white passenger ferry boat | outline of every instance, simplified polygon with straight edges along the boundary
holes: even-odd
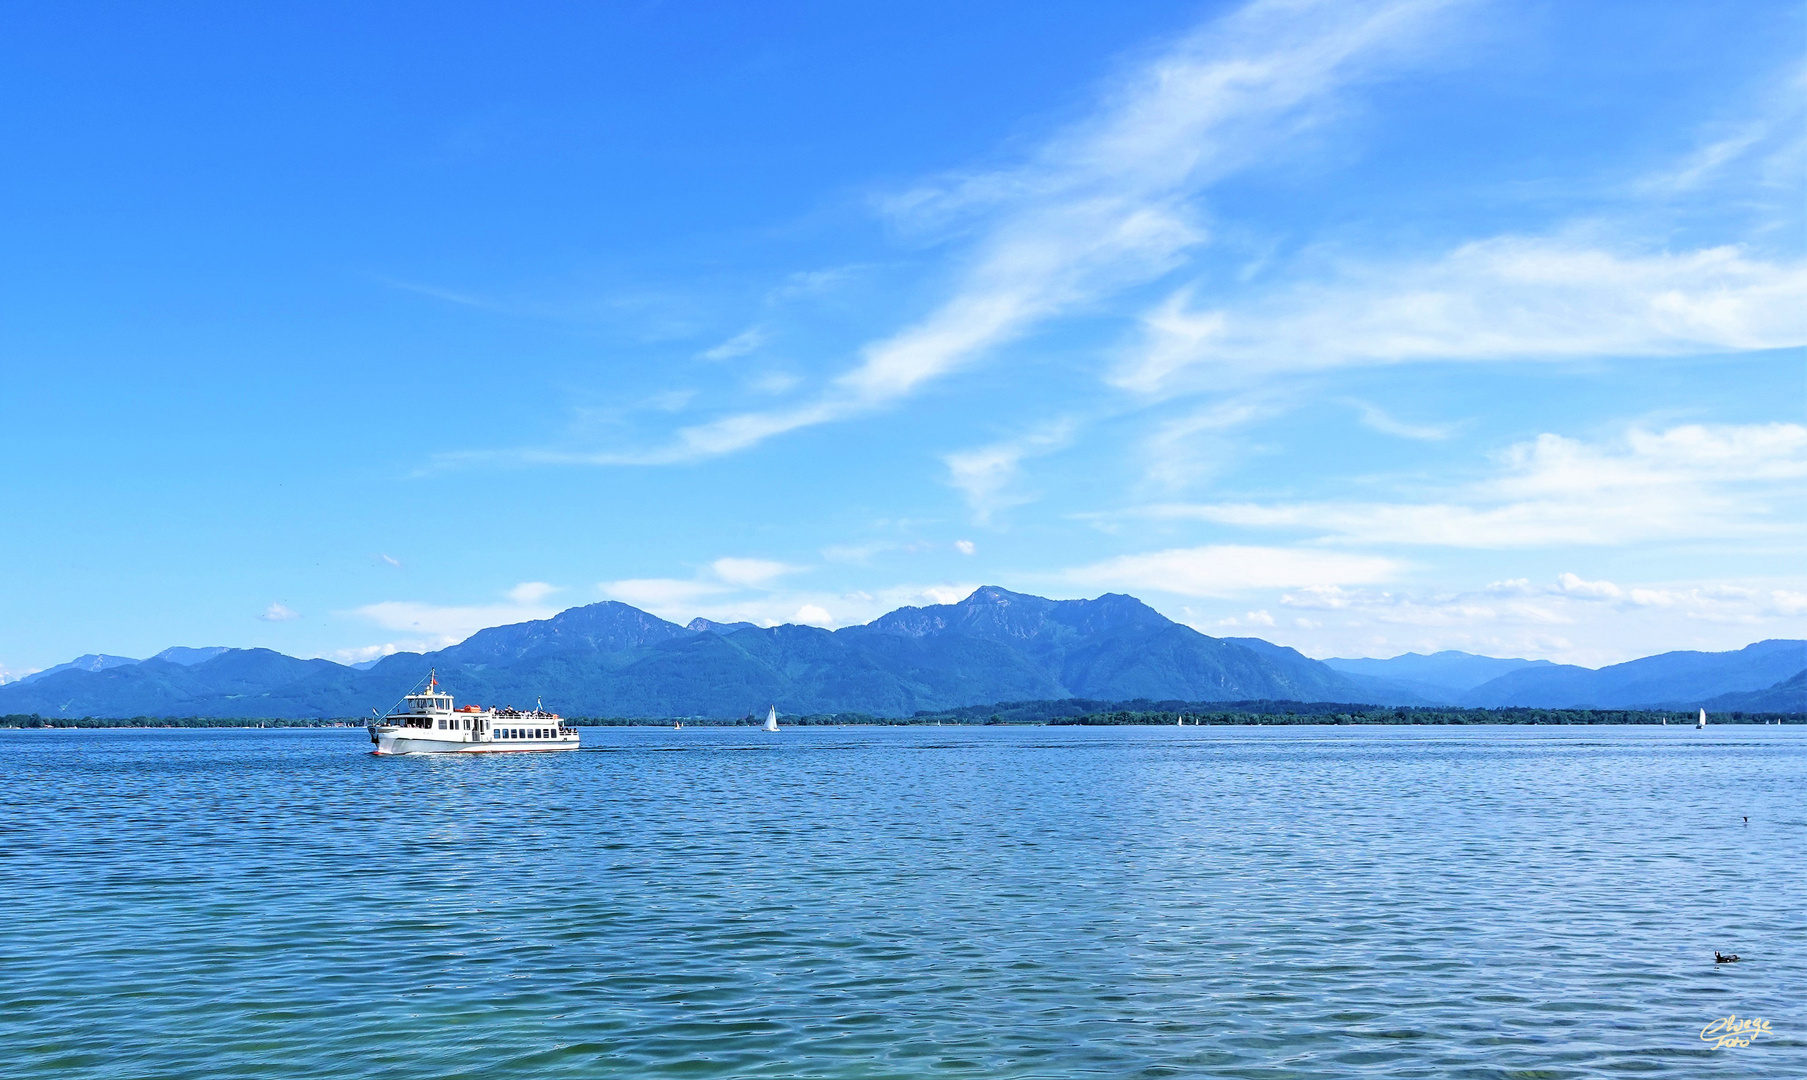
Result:
[[[455,708],[453,696],[438,686],[435,673],[430,673],[425,691],[407,694],[389,714],[367,725],[378,755],[432,753],[483,753],[570,750],[579,749],[579,732],[565,725],[559,716],[537,708],[527,711],[469,705]]]

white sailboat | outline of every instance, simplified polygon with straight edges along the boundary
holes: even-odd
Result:
[[[1700,709],[1697,724],[1697,730],[1703,730],[1707,725],[1707,715],[1704,708]]]
[[[777,720],[777,713],[774,705],[770,710],[764,725],[763,730],[767,732],[778,732],[779,728]]]

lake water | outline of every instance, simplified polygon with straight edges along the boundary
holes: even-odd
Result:
[[[0,1075],[41,1077],[1356,1077],[1807,1077],[1807,727],[1081,728],[584,729],[584,743],[613,753],[376,759],[363,731],[0,731],[0,1046]],[[1701,1028],[1727,1014],[1770,1021],[1749,1048],[1710,1049]],[[1715,949],[1746,957],[1718,967]]]

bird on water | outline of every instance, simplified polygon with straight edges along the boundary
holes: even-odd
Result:
[[[1715,951],[1715,962],[1719,964],[1738,962],[1741,958],[1736,954],[1725,954]]]

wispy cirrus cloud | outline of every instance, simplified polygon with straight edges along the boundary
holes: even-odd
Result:
[[[279,602],[272,602],[258,617],[261,621],[272,622],[292,621],[301,618],[300,614]]]
[[[606,596],[667,617],[666,612],[694,610],[699,603],[720,602],[722,598],[748,590],[772,590],[783,576],[797,573],[807,568],[772,560],[740,557],[722,557],[711,562],[694,578],[654,578],[624,579],[600,583],[599,587]]]
[[[1014,438],[945,455],[942,460],[948,469],[948,482],[962,491],[977,523],[989,524],[997,513],[1009,507],[1032,501],[1035,495],[1016,489],[1024,459],[1053,452],[1068,444],[1075,426],[1069,421],[1060,421]]]
[[[1240,395],[1217,400],[1190,410],[1186,415],[1159,422],[1141,443],[1148,482],[1157,489],[1177,491],[1227,467],[1247,446],[1231,434],[1285,412],[1288,406],[1276,398],[1258,395]]]
[[[1294,616],[1275,620],[1280,637],[1314,655],[1388,655],[1456,649],[1489,655],[1540,658],[1585,665],[1614,663],[1673,648],[1735,649],[1764,636],[1790,634],[1807,608],[1807,593],[1797,583],[1702,581],[1621,583],[1565,572],[1550,580],[1509,579],[1466,590],[1320,586],[1288,590],[1278,597],[1279,609]]]
[[[1397,575],[1401,564],[1389,558],[1304,548],[1236,545],[1210,545],[1121,556],[1063,572],[1063,579],[1077,584],[1109,588],[1154,591],[1187,597],[1229,597],[1260,589],[1339,586],[1382,582]]]
[[[698,616],[724,623],[745,621],[768,627],[788,623],[833,628],[864,623],[899,606],[954,603],[974,592],[976,584],[946,583],[925,585],[903,584],[872,590],[837,591],[803,588],[741,589],[715,582],[674,579],[644,579],[604,584],[604,589],[612,596],[670,621],[685,623]]]
[[[470,605],[441,605],[415,601],[386,601],[357,607],[350,614],[385,629],[418,635],[417,647],[441,647],[460,641],[483,628],[551,617],[557,610],[545,602],[559,589],[542,582],[526,582],[515,586],[506,593],[507,602]]]
[[[1506,237],[1468,243],[1427,261],[1392,263],[1352,261],[1231,305],[1202,301],[1191,287],[1178,290],[1143,316],[1142,340],[1110,377],[1117,386],[1146,395],[1167,395],[1285,372],[1416,362],[1573,359],[1587,357],[1679,356],[1792,347],[1807,343],[1807,261],[1763,259],[1733,244],[1684,252],[1607,250],[1577,237]]]
[[[760,588],[767,587],[781,577],[799,572],[805,568],[773,560],[749,558],[723,557],[710,564],[710,568],[719,579],[731,585]]]
[[[755,326],[744,331],[699,354],[700,358],[713,361],[722,361],[746,355],[756,351],[765,344],[768,335],[762,328]]]
[[[1798,505],[1807,471],[1807,426],[1789,423],[1741,425],[1680,425],[1656,432],[1633,428],[1615,442],[1590,442],[1549,434],[1512,446],[1498,456],[1498,471],[1491,478],[1452,490],[1446,498],[1421,502],[1322,501],[1275,503],[1162,504],[1139,511],[1155,518],[1204,520],[1224,525],[1302,532],[1337,541],[1385,545],[1495,549],[1573,545],[1617,545],[1680,539],[1800,534],[1800,521],[1777,512]]]
[[[1399,419],[1371,403],[1359,401],[1350,402],[1356,409],[1361,423],[1369,429],[1403,438],[1424,441],[1439,441],[1447,439],[1456,428],[1453,424],[1431,424],[1413,423]]]
[[[601,461],[672,462],[729,453],[793,430],[850,417],[908,396],[1050,320],[1173,270],[1207,235],[1188,202],[1207,185],[1261,159],[1288,136],[1336,111],[1340,94],[1434,44],[1435,18],[1452,0],[1332,3],[1315,0],[1260,0],[1182,39],[1104,93],[1092,115],[1054,136],[1018,168],[948,177],[887,200],[886,212],[906,226],[929,229],[948,226],[966,242],[950,296],[918,322],[863,347],[857,364],[832,380],[815,398],[793,407],[736,414],[679,430],[675,444],[653,452],[595,458]]]

